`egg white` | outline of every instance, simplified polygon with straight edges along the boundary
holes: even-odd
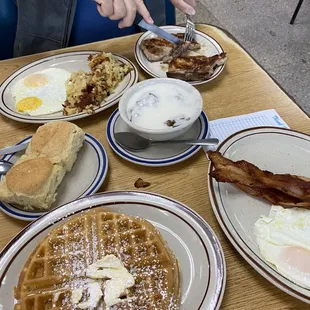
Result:
[[[254,230],[260,251],[265,260],[275,266],[279,273],[280,273],[294,282],[306,288],[310,288],[310,264],[307,263],[310,261],[310,210],[295,208],[286,209],[280,206],[272,206],[269,216],[263,216],[255,223]]]
[[[71,77],[71,73],[63,69],[57,68],[50,68],[40,71],[34,73],[36,74],[44,74],[47,78],[48,81],[46,85],[41,86],[37,87],[27,87],[24,83],[25,77],[19,80],[13,85],[12,90],[12,96],[14,97],[16,104],[21,100],[27,97],[35,97],[40,98],[42,102],[41,106],[34,110],[28,110],[23,112],[30,115],[35,116],[50,114],[62,111],[63,108],[62,105],[66,99],[66,91],[65,82]]]

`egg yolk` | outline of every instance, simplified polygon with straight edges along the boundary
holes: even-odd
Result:
[[[29,110],[34,110],[41,106],[42,102],[42,100],[36,97],[27,97],[25,98],[24,98],[17,103],[16,107],[18,111],[19,112],[23,112]]]
[[[310,251],[301,247],[293,246],[291,246],[284,249],[284,259],[288,265],[292,266],[304,273],[310,273],[310,267],[309,263],[310,259]]]
[[[27,76],[24,80],[24,85],[27,87],[40,87],[45,85],[48,83],[48,79],[46,75],[42,74],[32,74],[34,75]]]

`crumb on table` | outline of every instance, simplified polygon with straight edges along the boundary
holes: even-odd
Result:
[[[139,178],[135,181],[134,186],[137,188],[143,188],[147,187],[151,185],[151,183],[149,182],[144,181],[142,178]]]

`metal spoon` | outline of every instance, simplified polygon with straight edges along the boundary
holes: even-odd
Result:
[[[0,175],[4,175],[10,170],[13,165],[14,164],[8,161],[2,160],[0,160]]]
[[[128,150],[137,151],[146,149],[152,145],[163,144],[178,144],[201,145],[206,146],[217,145],[219,142],[219,140],[215,138],[201,139],[176,140],[158,141],[154,141],[146,139],[132,132],[121,132],[113,134],[117,143]]]

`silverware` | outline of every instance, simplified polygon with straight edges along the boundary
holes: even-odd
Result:
[[[190,41],[190,42],[194,40],[195,36],[195,25],[193,21],[192,20],[190,15],[186,14],[186,28],[184,37],[184,41]]]
[[[10,170],[13,165],[12,163],[8,161],[0,160],[0,175],[4,175]]]
[[[199,145],[206,146],[217,145],[219,142],[219,140],[215,138],[201,139],[176,140],[160,141],[152,141],[144,138],[134,133],[130,132],[121,132],[113,134],[117,143],[123,147],[129,150],[136,151],[140,151],[146,149],[152,145],[167,144],[165,145],[174,144],[178,144]]]
[[[159,27],[153,24],[149,24],[144,21],[144,19],[143,19],[139,22],[138,26],[139,26],[144,29],[148,30],[167,40],[172,43],[178,45],[182,43],[183,41]]]
[[[23,143],[18,145],[8,147],[1,149],[0,150],[0,156],[10,154],[26,149],[28,146],[29,142],[25,142],[27,143]]]

